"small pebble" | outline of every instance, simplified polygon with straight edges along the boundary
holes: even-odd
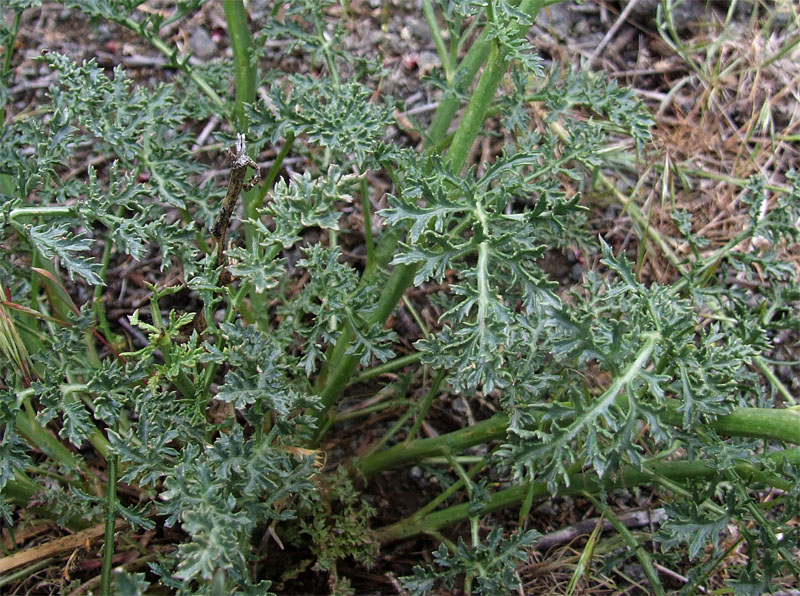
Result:
[[[217,52],[217,47],[206,30],[202,28],[197,28],[192,34],[190,38],[189,45],[191,50],[194,55],[200,58],[205,59],[209,58]]]

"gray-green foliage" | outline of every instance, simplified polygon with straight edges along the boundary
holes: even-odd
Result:
[[[772,396],[754,370],[779,331],[798,330],[794,271],[778,250],[799,237],[800,177],[787,172],[790,187],[772,197],[765,181],[753,177],[741,197],[750,221],[729,246],[709,257],[688,212],[674,212],[673,220],[692,252],[675,284],[646,283],[627,259],[587,231],[585,196],[592,173],[617,163],[604,154],[609,135],[626,134],[639,152],[647,149],[652,121],[635,95],[598,75],[546,70],[523,36],[538,3],[440,1],[455,59],[479,30],[509,74],[505,92],[484,107],[497,115],[506,143],[490,163],[461,168],[445,150],[449,139],[434,139],[419,153],[389,138],[395,101],[374,92],[379,69],[343,51],[344,28],[326,13],[336,2],[282,2],[261,29],[249,59],[258,62],[269,39],[310,57],[310,74],[264,73],[258,101],[245,107],[250,149],[282,144],[305,158],[303,171],[278,178],[232,232],[223,273],[206,244],[223,189],[201,181],[205,169],[193,148],[196,125],[209,115],[233,113],[213,98],[227,97],[232,67],[222,60],[197,70],[172,50],[169,63],[183,70],[179,84],[137,85],[120,67],[110,71],[51,52],[39,60],[59,75],[35,113],[0,123],[0,239],[10,258],[0,260],[0,286],[9,305],[25,305],[31,312],[0,305],[2,354],[10,354],[16,337],[30,355],[29,380],[12,357],[0,364],[0,488],[14,489],[19,507],[26,473],[38,483],[34,502],[64,525],[98,520],[104,504],[87,477],[87,460],[64,447],[92,448],[120,464],[120,480],[141,490],[142,505],[118,503],[116,512],[138,528],[161,523],[184,532],[174,551],[152,564],[150,578],[179,593],[266,593],[281,571],[267,568],[267,579],[251,572],[261,565],[258,536],[290,537],[316,557],[315,569],[335,575],[337,560],[350,556],[367,565],[376,554],[368,523],[374,511],[345,476],[318,470],[319,417],[350,380],[337,359],[368,368],[412,349],[385,324],[396,304],[384,305],[388,292],[439,285],[430,302],[442,313],[431,333],[413,344],[424,375],[404,375],[393,389],[439,374],[451,395],[480,395],[508,416],[507,436],[489,461],[506,483],[541,481],[555,494],[578,472],[602,482],[615,480],[624,468],[642,470],[665,454],[706,460],[719,474],[673,501],[659,539],[666,557],[711,553],[699,568],[712,569],[723,552],[722,535],[735,523],[747,544],[748,561],[730,585],[740,594],[766,590],[772,577],[798,566],[790,557],[798,504],[797,470],[767,457],[772,446],[762,441],[718,438],[706,424],[739,408],[769,406]],[[494,529],[481,539],[479,525],[494,496],[485,477],[475,480],[443,449],[470,498],[471,543],[441,544],[428,568],[417,567],[403,583],[415,594],[469,584],[480,594],[506,593],[520,586],[515,570],[538,534]],[[378,214],[376,257],[363,268],[334,241],[349,230],[342,217],[378,176],[393,183]],[[146,272],[151,299],[123,321],[139,341],[112,333],[101,298],[115,281],[108,270],[153,257],[159,266]],[[135,11],[138,1],[76,0],[64,4],[131,29],[154,43],[169,18]],[[541,264],[546,252],[576,248],[598,257],[599,266],[569,293],[562,293]],[[470,94],[463,70],[434,73],[430,82],[447,89],[441,103]],[[115,584],[119,593],[142,594],[148,579],[140,573],[119,573]],[[779,486],[785,495],[766,516],[758,503],[758,490]],[[528,108],[537,101],[548,110],[547,126],[534,131]],[[202,2],[178,2],[174,19],[194,11]],[[761,476],[743,477],[737,464],[758,463]],[[3,72],[0,101],[6,102],[13,76]],[[28,10],[35,2],[11,2],[10,11]],[[221,130],[217,139],[227,144],[238,130]],[[64,286],[84,304],[74,312]],[[571,118],[571,111],[585,107],[593,117]],[[13,521],[8,502],[0,502],[4,521]],[[30,444],[50,458],[33,461]],[[87,156],[103,157],[102,164],[84,165]],[[3,24],[0,44],[15,34]],[[43,425],[57,429],[56,446]],[[429,411],[414,403],[414,416]]]
[[[433,553],[434,564],[428,567],[414,566],[414,576],[403,578],[403,585],[415,595],[426,595],[438,584],[449,590],[453,590],[458,579],[466,575],[475,577],[477,584],[474,589],[474,593],[486,596],[497,594],[514,593],[521,589],[520,579],[516,572],[516,566],[527,557],[527,548],[534,544],[539,535],[536,531],[518,532],[504,539],[501,528],[494,528],[487,537],[485,544],[480,544],[470,547],[460,538],[455,548],[449,549],[444,543]]]

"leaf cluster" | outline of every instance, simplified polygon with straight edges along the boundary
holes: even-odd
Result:
[[[507,92],[490,94],[484,107],[470,102],[453,137],[432,132],[419,152],[390,140],[395,102],[367,85],[376,70],[343,49],[344,24],[331,19],[337,3],[305,0],[277,4],[246,55],[196,68],[159,38],[165,27],[199,8],[203,1],[178,2],[170,15],[142,12],[129,0],[71,0],[65,5],[131,29],[163,51],[181,72],[174,83],[140,86],[125,73],[50,52],[40,60],[58,76],[35,115],[0,122],[0,240],[9,253],[0,263],[0,424],[0,518],[14,522],[11,504],[30,505],[71,527],[120,516],[139,529],[161,523],[184,532],[175,549],[151,565],[149,575],[118,573],[117,591],[142,594],[151,579],[178,593],[267,593],[272,584],[258,574],[266,542],[286,540],[309,549],[334,588],[348,590],[336,563],[347,556],[366,566],[376,559],[375,510],[354,486],[348,471],[323,469],[326,423],[362,414],[337,412],[337,401],[361,365],[370,395],[365,411],[395,413],[378,399],[383,389],[410,393],[389,405],[411,407],[362,458],[404,452],[405,462],[432,456],[449,463],[458,476],[440,502],[465,486],[472,542],[442,543],[428,567],[418,566],[402,583],[415,595],[438,589],[494,594],[522,589],[516,571],[538,533],[493,529],[481,541],[479,528],[502,484],[567,492],[579,476],[588,491],[624,485],[624,471],[648,473],[675,493],[659,536],[663,557],[689,555],[698,585],[726,554],[728,534],[735,525],[748,560],[730,584],[738,593],[761,593],[784,570],[796,571],[797,468],[773,455],[773,442],[717,435],[715,424],[742,410],[772,406],[774,396],[758,371],[780,332],[798,332],[795,272],[780,251],[799,239],[800,176],[789,171],[787,193],[753,177],[741,193],[748,221],[728,245],[716,249],[695,233],[689,212],[674,212],[673,220],[691,249],[691,258],[674,264],[681,278],[671,286],[650,282],[616,249],[586,233],[587,192],[601,170],[632,163],[634,155],[606,152],[609,135],[627,135],[638,155],[650,140],[652,120],[632,92],[594,73],[546,72],[525,38],[537,2],[439,1],[448,36],[433,30],[443,64],[436,83],[444,90],[434,122],[469,96],[473,74],[508,69]],[[232,210],[230,243],[216,251],[207,232],[226,189],[204,182],[192,132],[204,118],[234,113],[224,98],[234,69],[268,55],[268,40],[288,41],[287,50],[309,57],[305,74],[266,73],[257,100],[242,107],[252,157],[275,145],[275,160],[263,186],[242,196],[243,208]],[[442,391],[501,410],[502,434],[480,435],[483,423],[439,437],[416,439]],[[146,270],[150,300],[120,322],[106,320],[112,267],[132,267],[153,256],[159,267]],[[456,155],[471,118],[497,116],[505,143],[488,162],[463,167]],[[583,251],[600,265],[570,291],[561,291],[542,263],[549,252]],[[404,341],[387,322],[409,286],[434,319],[418,341]],[[90,481],[90,448],[139,493],[139,502]],[[685,486],[651,472],[667,459],[709,464]],[[342,235],[355,233],[341,216],[359,208],[364,221],[364,260],[343,247]],[[457,459],[464,438],[490,454],[468,474]],[[531,101],[548,112],[541,128],[530,117]],[[226,144],[242,132],[225,125],[216,138]],[[295,173],[282,160],[291,152],[304,165]],[[758,502],[766,488],[780,488],[780,499]],[[11,73],[2,73],[0,100],[7,99]],[[13,26],[1,25],[0,44],[14,38]],[[17,14],[37,3],[15,1],[8,5]],[[423,326],[410,299],[405,308]]]

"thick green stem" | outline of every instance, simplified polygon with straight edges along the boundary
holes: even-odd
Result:
[[[357,365],[359,358],[355,355],[346,353],[354,338],[351,329],[345,327],[336,344],[330,356],[329,361],[336,364],[330,370],[324,385],[318,393],[321,402],[324,407],[318,416],[318,428],[324,428],[330,414],[329,409],[345,388]],[[413,281],[418,266],[401,265],[395,268],[385,286],[376,308],[366,322],[367,326],[382,325],[389,316],[405,291]]]
[[[473,93],[463,117],[456,132],[447,154],[447,162],[455,173],[461,170],[484,122],[485,115],[489,108],[500,82],[506,71],[507,64],[498,45],[494,42],[491,46],[486,68],[479,81],[478,85]]]
[[[234,73],[235,95],[234,112],[237,131],[246,134],[249,127],[244,108],[244,104],[254,102],[256,89],[256,65],[251,63],[250,58],[252,39],[247,20],[247,13],[242,0],[225,0],[223,4],[234,61]],[[255,217],[258,204],[259,191],[242,192],[245,219]],[[253,234],[252,226],[245,225],[246,244],[250,246],[250,241]]]
[[[21,409],[17,415],[15,422],[15,426],[18,431],[22,435],[35,446],[40,449],[50,458],[67,468],[73,470],[83,467],[83,463],[78,460],[67,447],[62,444],[36,421],[34,417],[30,416],[27,409]]]
[[[453,171],[460,171],[464,165],[470,150],[475,141],[482,126],[498,87],[507,70],[508,64],[505,53],[498,44],[492,42],[487,65],[469,102],[464,115],[454,137],[447,155],[447,161]],[[529,17],[533,21],[544,3],[543,0],[522,0],[518,10]],[[525,35],[528,27],[520,25],[516,33],[517,38]]]
[[[16,471],[13,479],[7,481],[2,491],[4,499],[24,509],[27,514],[39,516],[49,519],[58,519],[61,515],[43,506],[31,506],[31,500],[41,489],[32,479],[22,472]],[[76,514],[67,519],[61,526],[77,532],[91,525],[94,521],[85,521],[81,516]]]
[[[677,481],[692,479],[712,479],[719,476],[719,470],[709,461],[681,461],[677,462],[658,462],[649,465],[650,471],[642,471],[628,466],[624,467],[615,479],[603,481],[581,472],[569,475],[567,484],[559,486],[557,494],[563,496],[585,493],[597,494],[601,491],[605,491],[653,484],[655,480],[652,473]],[[421,533],[434,531],[467,520],[469,516],[470,503],[464,503],[426,515],[414,515],[395,524],[378,529],[375,533],[378,541],[383,544],[407,538]],[[524,499],[527,491],[531,491],[535,500],[550,496],[546,483],[534,482],[519,485],[494,493],[485,507],[484,514],[506,508],[518,506]],[[745,478],[756,479],[760,482],[767,480],[762,466],[754,464],[740,464],[735,466],[736,472]],[[786,461],[794,465],[800,464],[800,447],[770,453],[767,458],[775,462]]]
[[[507,67],[507,61],[502,51],[494,44],[487,66],[469,103],[447,156],[448,163],[453,170],[460,171],[475,140],[498,87]],[[329,364],[325,375],[321,375],[316,388],[323,407],[318,415],[318,432],[315,440],[319,440],[332,419],[329,410],[345,388],[357,365],[357,357],[346,354],[354,335],[345,328],[327,360]],[[398,265],[393,271],[380,297],[378,306],[368,321],[368,325],[383,324],[394,309],[406,290],[412,284],[419,265]],[[543,4],[543,0],[524,0],[518,9],[533,20]],[[517,32],[519,36],[525,35],[527,28],[521,26]]]
[[[235,105],[234,110],[238,132],[246,133],[247,123],[244,108],[244,103],[251,103],[255,100],[256,80],[256,66],[250,63],[250,51],[252,44],[251,34],[248,26],[246,8],[241,0],[224,0],[223,5],[232,49],[235,68],[234,74],[235,82]]]
[[[225,0],[223,4],[235,64],[235,102],[234,111],[238,132],[246,133],[249,127],[243,104],[255,102],[257,71],[256,65],[251,61],[252,38],[248,25],[247,13],[242,0]],[[255,228],[248,220],[258,218],[257,210],[263,205],[264,197],[272,185],[282,162],[293,142],[288,138],[283,150],[273,164],[266,181],[261,187],[242,193],[244,219],[245,243],[257,256],[261,248],[257,245]],[[253,311],[261,315],[267,315],[267,296],[254,290],[249,292],[249,296]],[[266,331],[268,326],[267,316],[257,316],[256,322],[261,330]]]
[[[490,44],[487,40],[487,34],[485,31],[471,46],[455,73],[454,88],[446,92],[434,114],[428,133],[425,148],[437,146],[446,138],[450,126],[460,105],[460,94],[466,91],[472,83],[478,71],[485,61],[489,53]]]
[[[74,206],[39,206],[35,207],[24,207],[12,209],[9,214],[9,220],[15,220],[20,217],[47,216],[68,216],[73,215],[76,209]]]
[[[471,427],[429,439],[420,439],[408,444],[399,444],[391,447],[384,451],[356,461],[355,466],[367,478],[378,472],[449,452],[457,452],[475,445],[506,438],[509,420],[506,414],[498,414]],[[753,408],[742,408],[708,423],[708,426],[720,435],[776,440],[800,446],[800,411],[783,409]],[[661,417],[664,422],[677,427],[683,427],[683,414],[677,410],[678,401],[670,401],[662,411]]]
[[[499,414],[489,419],[478,423],[473,426],[455,431],[438,437],[415,440],[409,443],[401,443],[373,455],[356,460],[355,467],[362,475],[368,478],[378,472],[405,464],[434,456],[439,456],[451,453],[456,453],[466,448],[493,440],[505,438],[509,421],[508,417],[504,414]]]
[[[30,440],[45,452],[49,456],[72,469],[83,465],[68,449],[36,422],[34,415],[26,415],[21,411],[16,420],[17,428]],[[103,457],[107,457],[110,446],[106,437],[99,429],[94,428],[90,434],[89,441]],[[69,395],[73,393],[88,392],[88,386],[84,384],[66,384],[61,386],[61,390],[67,401],[73,401],[78,398]],[[27,402],[36,392],[31,388],[17,392],[18,399]]]

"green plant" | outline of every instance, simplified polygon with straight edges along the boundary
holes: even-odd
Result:
[[[791,171],[772,201],[764,180],[750,179],[740,193],[750,220],[730,242],[707,254],[685,211],[673,216],[694,257],[683,261],[668,252],[678,280],[665,286],[645,280],[621,253],[587,232],[585,197],[570,189],[600,180],[647,148],[651,119],[632,93],[592,74],[546,69],[525,38],[545,0],[422,3],[442,66],[429,82],[443,91],[420,152],[386,139],[395,102],[377,93],[382,69],[342,51],[343,20],[328,19],[329,2],[287,2],[252,36],[242,2],[224,3],[235,61],[196,68],[160,39],[159,31],[203,3],[178,2],[172,17],[143,16],[131,1],[83,0],[64,4],[131,29],[169,57],[177,81],[145,89],[118,68],[112,72],[50,52],[39,60],[59,75],[33,116],[7,113],[0,130],[0,224],[10,258],[0,261],[0,347],[2,351],[0,474],[3,519],[12,524],[16,509],[35,503],[34,512],[72,529],[103,522],[106,528],[101,589],[141,593],[156,580],[177,593],[266,593],[279,572],[259,562],[288,536],[310,552],[335,589],[348,590],[335,561],[350,554],[366,564],[375,545],[426,532],[442,539],[431,568],[416,568],[405,584],[417,594],[438,585],[489,594],[518,589],[515,567],[537,535],[523,529],[534,501],[555,494],[589,494],[601,500],[611,491],[648,484],[671,499],[669,520],[658,533],[665,556],[705,557],[691,589],[728,553],[720,534],[734,524],[747,544],[747,564],[730,584],[739,593],[762,593],[781,572],[800,573],[795,556],[799,454],[800,414],[773,399],[791,397],[774,376],[760,377],[775,331],[796,328],[795,272],[778,250],[798,239],[800,179]],[[359,456],[348,451],[343,463],[356,479],[412,464],[445,465],[443,492],[418,512],[365,536],[372,507],[358,498],[350,480],[316,465],[335,423],[348,419],[341,400],[351,383],[371,379],[368,391],[405,410],[384,437]],[[150,307],[132,312],[126,323],[146,340],[137,346],[108,320],[104,300],[111,263],[142,258],[152,249],[160,255],[160,272],[149,272]],[[122,572],[112,579],[114,523],[121,516],[135,528],[179,527],[185,537],[143,573]],[[228,188],[196,184],[204,168],[195,156],[191,125],[211,113],[228,119],[219,141],[238,149]],[[453,395],[490,402],[498,415],[433,439],[417,436],[445,388]],[[409,289],[433,284],[442,288],[430,301],[441,315],[408,352],[387,322]],[[566,296],[540,265],[545,253],[575,248],[600,256],[600,265]],[[310,75],[257,71],[265,41],[280,38],[310,57]],[[280,148],[262,183],[242,196],[243,237],[225,233],[244,185],[243,173],[270,144]],[[363,215],[366,261],[357,267],[338,247],[345,230],[340,213],[357,198]],[[503,149],[486,165],[469,162],[476,140],[491,133],[490,121],[503,131]],[[1,30],[6,52],[0,99],[8,97],[9,59],[22,12],[35,2],[10,2],[15,18]],[[519,532],[482,531],[482,519],[501,508],[519,509]],[[91,153],[105,159],[82,177],[62,174]],[[448,540],[437,532],[466,520],[471,542]],[[107,462],[107,482],[92,474],[86,443]],[[280,176],[290,152],[306,158],[303,174]],[[636,550],[656,593],[664,593],[647,551]],[[392,181],[385,208],[372,213],[379,198],[374,176]],[[623,133],[633,140],[629,151],[608,151],[608,138]],[[461,455],[476,444],[487,448],[468,470]],[[647,228],[649,251],[669,247],[657,230]],[[540,128],[529,115],[532,104],[548,111]],[[138,502],[115,491],[117,482],[136,488]],[[384,387],[376,379],[382,372],[406,372]],[[627,204],[639,226],[648,224],[632,202]],[[781,497],[761,503],[760,493],[771,488]],[[189,291],[196,309],[174,298]],[[77,307],[70,296],[93,296]],[[339,489],[320,496],[319,485]]]

